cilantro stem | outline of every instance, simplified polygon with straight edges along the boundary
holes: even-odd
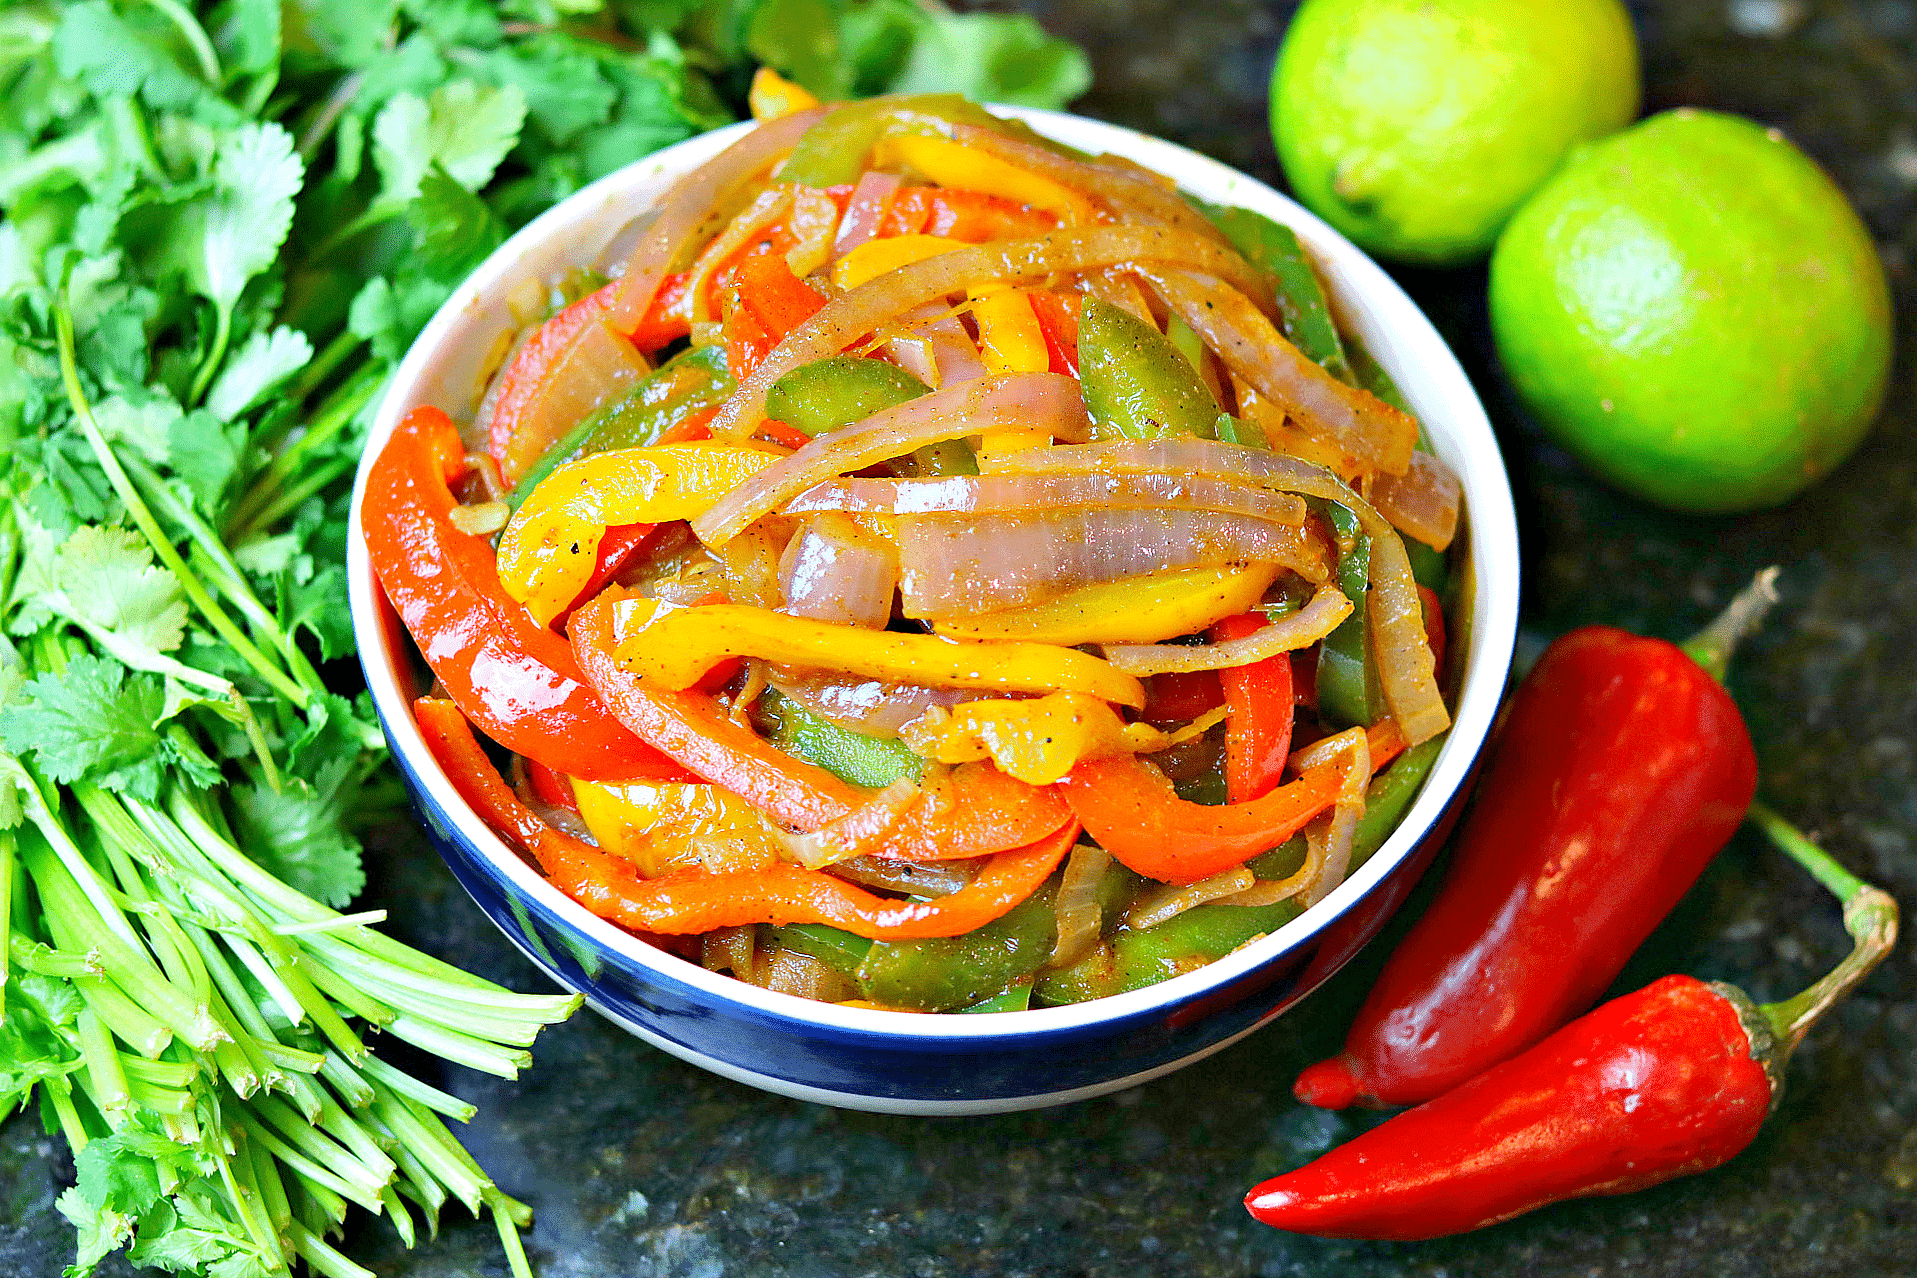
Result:
[[[326,445],[342,431],[373,397],[384,383],[385,374],[377,368],[367,367],[357,373],[331,395],[316,411],[306,430],[268,463],[236,505],[230,519],[231,524],[253,523],[253,512],[271,500],[274,493],[303,463],[308,454]]]
[[[15,838],[11,831],[2,831],[0,835],[0,1026],[4,1026],[6,1017],[5,1004],[6,986],[10,970],[12,899],[15,858]]]
[[[504,1194],[490,1186],[483,1196],[495,1221],[498,1234],[514,1278],[533,1278],[529,1261],[524,1250],[518,1227],[512,1217]]]
[[[287,662],[301,694],[289,697],[298,708],[305,709],[311,695],[325,692],[324,685],[296,644],[280,629],[278,622],[254,594],[228,548],[218,534],[186,504],[179,501],[154,472],[139,458],[130,458],[129,467],[163,513],[186,531],[193,544],[194,559],[212,574],[215,587],[264,634]]]
[[[365,339],[347,329],[335,335],[308,363],[287,393],[292,402],[303,403]]]
[[[224,304],[216,304],[216,328],[213,342],[206,356],[199,366],[185,400],[186,407],[192,407],[199,402],[224,358],[231,334],[231,308]]]
[[[308,935],[354,925],[369,925],[384,922],[388,917],[388,911],[382,908],[341,915],[337,919],[275,924],[270,929],[274,934],[287,937]]]
[[[296,509],[310,497],[326,488],[357,465],[357,458],[341,457],[325,463],[293,486],[279,492],[274,498],[234,527],[228,535],[236,544],[254,530],[270,527],[282,517]]]
[[[383,1084],[395,1092],[439,1113],[463,1123],[470,1121],[477,1113],[477,1107],[419,1080],[376,1057],[369,1057],[360,1067],[366,1076]],[[370,1104],[372,1093],[369,1087],[367,1095]]]
[[[111,1034],[93,1009],[83,1004],[76,1018],[76,1031],[89,1082],[89,1097],[111,1128],[116,1130],[123,1124],[132,1101],[126,1077],[119,1064],[119,1054]]]
[[[274,689],[303,709],[311,695],[266,659],[265,655],[243,634],[188,567],[162,529],[98,427],[79,382],[71,315],[64,302],[54,308],[60,367],[70,403],[83,432],[113,487],[156,554],[174,575],[184,591],[212,627]]]
[[[379,1278],[376,1274],[352,1261],[303,1224],[294,1221],[289,1230],[289,1235],[295,1249],[313,1270],[329,1278]]]
[[[217,55],[205,31],[191,13],[175,0],[146,0],[150,5],[167,17],[180,32],[193,52],[207,84],[217,92],[223,87],[224,77]]]

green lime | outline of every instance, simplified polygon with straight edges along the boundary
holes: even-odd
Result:
[[[1582,149],[1510,221],[1496,248],[1490,272],[1490,313],[1499,356],[1522,399],[1552,435],[1604,478],[1645,499],[1688,512],[1728,512],[1781,503],[1838,464],[1860,442],[1883,397],[1892,352],[1890,296],[1885,271],[1866,228],[1827,175],[1780,134],[1738,117],[1680,108]]]
[[[1461,262],[1487,252],[1510,213],[1555,169],[1570,146],[1623,128],[1637,113],[1640,94],[1637,45],[1620,0],[1307,0],[1290,24],[1272,77],[1271,126],[1286,176],[1300,199],[1359,245],[1380,255],[1433,264]]]

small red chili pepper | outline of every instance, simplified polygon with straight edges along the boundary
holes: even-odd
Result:
[[[1748,1146],[1779,1099],[1786,1060],[1809,1028],[1891,951],[1897,931],[1897,905],[1889,895],[1856,879],[1767,808],[1754,804],[1751,815],[1777,843],[1841,899],[1854,951],[1825,978],[1789,1001],[1760,1007],[1734,986],[1673,975],[1600,1006],[1521,1054],[1301,1167],[1257,1186],[1244,1200],[1253,1217],[1283,1230],[1328,1237],[1397,1240],[1425,1239],[1473,1230],[1564,1199],[1625,1193],[1721,1165]]]
[[[1358,1014],[1340,1056],[1307,1067],[1293,1086],[1298,1099],[1329,1108],[1422,1103],[1523,1050],[1591,1006],[1735,831],[1756,788],[1756,757],[1738,709],[1721,684],[1682,647],[1608,628],[1590,626],[1555,640],[1519,687],[1441,891],[1397,948]],[[1774,598],[1765,577],[1699,639],[1744,626]]]
[[[1261,797],[1281,784],[1290,751],[1295,708],[1290,653],[1281,653],[1249,665],[1222,669],[1218,673],[1229,709],[1226,734],[1226,774],[1228,802],[1237,804]],[[1248,613],[1222,619],[1212,627],[1213,639],[1223,642],[1245,637],[1270,624],[1262,613]]]

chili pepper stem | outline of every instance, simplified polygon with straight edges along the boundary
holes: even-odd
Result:
[[[1893,948],[1898,932],[1898,906],[1889,894],[1856,878],[1766,803],[1754,800],[1747,815],[1781,849],[1842,901],[1845,927],[1855,943],[1852,953],[1821,979],[1791,998],[1758,1008],[1777,1034],[1781,1056],[1792,1052],[1808,1031],[1829,1009],[1848,995]]]
[[[1739,645],[1759,628],[1769,611],[1780,600],[1774,584],[1781,570],[1773,565],[1760,571],[1749,585],[1739,592],[1719,616],[1679,647],[1720,683],[1725,682],[1730,661]]]

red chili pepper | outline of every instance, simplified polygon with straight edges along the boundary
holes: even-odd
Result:
[[[1226,775],[1228,802],[1239,803],[1256,799],[1276,788],[1282,781],[1290,749],[1295,708],[1290,653],[1281,653],[1249,665],[1222,669],[1218,673],[1229,711],[1226,734]],[[1213,639],[1222,642],[1245,637],[1270,624],[1262,613],[1248,613],[1222,619],[1212,627]]]
[[[460,532],[448,518],[457,503],[448,482],[463,470],[463,446],[452,422],[438,408],[422,407],[407,414],[370,468],[361,511],[369,555],[383,588],[441,683],[468,716],[502,746],[565,773],[591,780],[690,779],[685,771],[623,727],[585,683],[566,640],[541,627],[499,586],[493,549],[485,538]]]
[[[1857,880],[1760,804],[1751,812],[1776,841],[1842,899],[1854,951],[1829,976],[1793,999],[1760,1008],[1733,986],[1673,975],[1602,1005],[1515,1057],[1359,1136],[1308,1165],[1260,1184],[1244,1200],[1253,1217],[1282,1230],[1330,1237],[1403,1240],[1437,1237],[1483,1227],[1559,1200],[1625,1193],[1721,1165],[1749,1145],[1779,1098],[1786,1060],[1809,1028],[1892,950],[1897,928],[1897,904],[1886,894]]]
[[[783,256],[776,254],[757,254],[742,259],[724,293],[724,336],[729,370],[736,379],[744,380],[784,336],[823,307],[826,299],[794,275]]]
[[[1293,1087],[1299,1100],[1335,1109],[1354,1103],[1393,1105],[1423,1102],[1523,1050],[1590,1006],[1737,828],[1756,788],[1756,757],[1738,709],[1721,684],[1676,644],[1593,626],[1569,633],[1551,645],[1519,687],[1440,894],[1396,950],[1356,1018],[1341,1055],[1306,1068]]]

